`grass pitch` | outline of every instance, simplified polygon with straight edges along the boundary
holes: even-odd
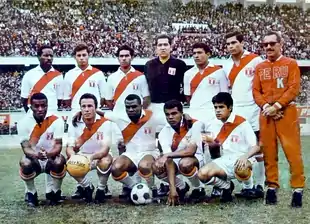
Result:
[[[155,204],[144,206],[134,206],[119,201],[117,196],[121,190],[121,184],[117,183],[110,178],[109,182],[109,186],[114,198],[99,206],[94,204],[87,205],[82,202],[77,202],[69,200],[65,201],[61,206],[50,207],[43,204],[34,209],[27,206],[24,201],[24,185],[18,174],[18,162],[22,154],[21,150],[16,149],[14,150],[0,150],[0,223],[41,223],[45,224],[54,223],[72,223],[76,224],[87,223],[200,223],[238,223],[242,224],[249,223],[295,223],[299,224],[304,223],[310,223],[310,207],[308,190],[309,182],[307,178],[307,186],[304,193],[303,209],[291,209],[289,206],[291,198],[291,191],[289,187],[289,168],[283,153],[280,149],[280,176],[281,188],[278,194],[279,202],[277,206],[265,206],[263,200],[248,201],[240,199],[235,199],[233,203],[223,205],[219,203],[206,204],[186,205],[175,207],[169,207],[164,204]],[[304,164],[306,177],[310,176],[310,137],[303,137],[302,139]],[[62,190],[64,195],[69,196],[75,191],[75,182],[68,174],[64,180]],[[36,180],[36,185],[38,192],[40,201],[44,203],[45,193],[44,175],[40,175]],[[96,186],[98,182],[94,171],[92,175],[93,184]],[[241,185],[237,184],[237,188]]]

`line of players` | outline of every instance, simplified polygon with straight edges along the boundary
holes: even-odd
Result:
[[[283,119],[283,113],[280,109],[292,101],[280,103],[263,95],[258,106],[253,98],[252,85],[256,66],[262,62],[261,57],[243,50],[243,36],[237,32],[226,35],[226,44],[233,57],[221,68],[207,62],[211,51],[204,43],[193,44],[193,54],[196,65],[184,74],[184,93],[190,106],[190,115],[193,119],[184,118],[182,104],[178,101],[167,101],[163,109],[168,123],[159,134],[159,142],[163,153],[157,150],[155,134],[157,125],[164,123],[158,114],[146,109],[150,101],[146,79],[143,74],[130,67],[133,56],[133,50],[126,46],[120,47],[117,54],[121,65],[120,69],[108,78],[106,90],[102,72],[88,65],[87,46],[81,46],[74,51],[78,66],[67,73],[65,77],[66,83],[72,83],[64,88],[66,97],[57,97],[66,100],[66,104],[71,106],[74,112],[81,110],[83,119],[75,126],[69,125],[69,143],[67,149],[68,159],[74,153],[88,153],[93,167],[97,169],[99,180],[95,201],[102,202],[110,193],[106,184],[110,171],[115,180],[122,182],[127,189],[126,196],[137,180],[129,174],[135,173],[146,179],[153,191],[154,196],[159,193],[154,188],[154,173],[159,179],[169,182],[169,204],[178,204],[178,198],[183,198],[189,187],[182,179],[174,177],[177,172],[187,177],[193,188],[191,199],[198,199],[205,196],[203,182],[215,186],[211,196],[220,196],[223,202],[232,200],[231,194],[234,187],[230,179],[235,178],[235,170],[243,170],[252,166],[257,184],[254,188],[252,176],[244,182],[241,195],[250,198],[264,196],[263,188],[265,175],[262,155],[258,146],[259,118],[260,111],[275,120]],[[32,178],[43,171],[47,172],[47,197],[53,204],[61,200],[60,185],[65,173],[65,159],[60,155],[62,130],[58,130],[57,119],[54,115],[45,115],[48,101],[48,108],[55,106],[56,94],[59,94],[60,82],[55,81],[61,76],[52,67],[52,48],[43,48],[40,53],[40,71],[36,77],[27,77],[28,72],[23,80],[22,95],[26,106],[29,97],[33,113],[25,125],[21,125],[23,136],[22,146],[26,156],[21,162],[21,177],[25,180],[27,192],[27,200],[30,205],[37,205],[37,198]],[[121,130],[124,152],[113,161],[109,151],[111,144],[111,131],[114,123]],[[78,184],[77,195],[90,202],[94,188],[86,177],[77,179]],[[98,117],[94,117],[102,91],[113,113],[105,113]],[[269,33],[264,39],[277,39],[265,44],[271,58],[273,57],[272,52],[276,53],[279,33]],[[273,205],[276,201],[275,186],[267,188],[266,203]],[[302,182],[293,195],[292,205],[301,206]],[[205,166],[206,160],[203,150],[202,141],[209,146],[213,160]],[[283,77],[276,77],[278,88],[284,88]],[[221,145],[223,155],[219,158],[212,155]],[[50,94],[36,94],[45,91],[50,84]],[[160,40],[169,43],[169,38],[164,37]],[[32,119],[33,129],[22,130],[29,127]],[[92,127],[97,127],[99,131],[92,131]],[[201,140],[201,132],[207,132]],[[256,77],[262,77],[262,73],[257,73]],[[299,201],[293,196],[298,193]],[[51,142],[44,143],[44,137]],[[46,130],[55,127],[50,132]],[[264,89],[261,94],[268,92]]]

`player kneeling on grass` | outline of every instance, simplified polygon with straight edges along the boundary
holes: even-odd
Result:
[[[46,198],[49,202],[50,205],[56,205],[61,199],[61,188],[62,180],[66,174],[65,164],[66,162],[64,156],[60,154],[62,147],[62,138],[64,131],[64,125],[62,119],[47,113],[48,107],[48,101],[46,96],[42,93],[34,93],[30,99],[31,109],[19,123],[18,126],[19,134],[21,138],[21,144],[24,154],[23,158],[20,161],[20,177],[24,180],[26,188],[26,193],[25,200],[28,204],[28,205],[33,207],[38,205],[38,197],[34,182],[34,178],[38,176],[41,173],[46,172]]]
[[[107,183],[110,172],[110,169],[113,159],[109,153],[111,144],[111,122],[104,118],[96,114],[96,110],[98,103],[96,98],[93,94],[86,93],[80,97],[81,121],[77,121],[74,126],[70,126],[68,132],[68,138],[67,155],[70,163],[70,157],[76,154],[85,155],[89,160],[90,168],[91,170],[96,169],[99,179],[95,199],[95,203],[102,203],[107,196],[106,193],[108,192]],[[83,176],[70,175],[78,182],[77,193],[80,198],[84,198],[86,202],[91,202],[94,189],[93,185],[87,177],[87,175]]]
[[[190,198],[196,201],[202,200],[205,196],[205,190],[203,185],[198,178],[198,169],[204,165],[204,155],[202,147],[201,136],[202,123],[194,119],[190,125],[183,117],[183,106],[178,100],[170,100],[164,104],[164,111],[168,123],[161,131],[159,135],[159,141],[163,150],[163,155],[158,159],[157,159],[153,165],[153,171],[159,179],[169,182],[170,188],[168,199],[168,204],[175,205],[179,203],[179,199],[184,200],[185,195],[189,188],[188,184],[176,175],[181,174],[187,177],[194,189],[191,194]]]
[[[247,189],[253,189],[253,178],[248,178],[251,176],[251,172],[246,172],[251,169],[252,164],[255,160],[252,157],[259,151],[259,147],[257,145],[255,133],[248,122],[244,118],[234,114],[232,111],[233,105],[233,99],[229,93],[219,92],[212,100],[214,106],[217,119],[213,120],[206,128],[206,133],[211,133],[204,136],[204,141],[210,145],[210,153],[212,158],[215,155],[220,155],[219,151],[222,147],[222,155],[206,165],[199,170],[198,176],[201,181],[209,185],[213,185],[222,189],[221,202],[227,202],[232,201],[232,192],[234,188],[233,182],[231,180],[237,176],[244,179],[245,187]]]

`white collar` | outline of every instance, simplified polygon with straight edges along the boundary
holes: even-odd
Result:
[[[248,55],[252,53],[250,52],[249,51],[244,49],[243,52],[242,56],[240,57],[243,58]],[[232,57],[232,55],[230,55],[229,59],[233,60]]]
[[[122,74],[126,75],[131,72],[134,72],[136,70],[131,66],[128,72],[126,73],[123,72],[119,66],[118,71],[118,72]]]
[[[46,74],[47,72],[45,73],[39,64],[36,68],[36,70],[42,71],[42,72]],[[56,70],[52,67],[54,66],[51,66],[50,70],[48,72],[54,71]]]
[[[229,117],[226,121],[226,122],[223,123],[233,123],[235,119],[236,116],[235,113],[231,112],[230,116]]]
[[[92,70],[92,66],[91,65],[87,65],[89,66],[84,70],[83,70],[78,66],[75,67],[76,70],[83,71]]]

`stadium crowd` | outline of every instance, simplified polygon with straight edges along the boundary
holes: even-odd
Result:
[[[182,58],[187,58],[191,56],[190,46],[197,41],[203,41],[212,47],[213,53],[212,57],[223,58],[227,56],[223,42],[223,35],[232,29],[240,29],[245,33],[248,50],[260,54],[262,53],[261,38],[268,30],[280,30],[286,43],[284,51],[285,55],[298,59],[310,59],[309,20],[310,16],[309,11],[304,12],[300,7],[285,5],[280,6],[254,5],[245,8],[238,4],[229,3],[215,7],[208,2],[200,2],[192,1],[185,5],[180,0],[175,0],[170,3],[163,1],[135,1],[131,0],[117,1],[64,1],[55,2],[50,0],[36,1],[15,0],[0,4],[0,56],[35,56],[38,46],[45,44],[51,44],[57,57],[69,57],[76,43],[82,41],[87,43],[91,49],[91,57],[109,57],[114,56],[118,46],[126,43],[135,49],[137,57],[149,57],[154,55],[153,40],[155,35],[162,32],[166,32],[174,36],[174,42],[173,55]],[[173,23],[188,24],[179,29]]]

